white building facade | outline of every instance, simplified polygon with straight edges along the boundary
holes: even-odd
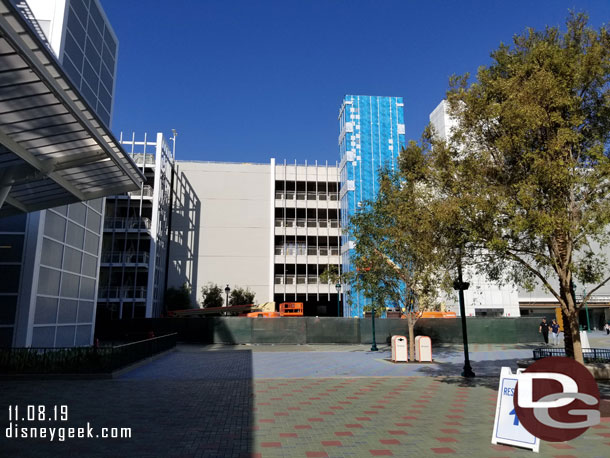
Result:
[[[478,272],[472,267],[465,267],[464,272],[464,280],[470,283],[469,289],[464,292],[465,312],[467,316],[495,316],[516,317],[520,316],[519,301],[519,294],[517,288],[511,285],[501,285],[488,281],[484,275]],[[434,128],[436,135],[443,139],[448,139],[450,135],[457,122],[449,116],[447,103],[444,99],[429,116],[430,122]],[[456,303],[448,303],[448,309],[459,314],[459,308]]]
[[[307,314],[337,315],[337,293],[334,285],[321,284],[318,277],[330,264],[340,268],[339,181],[337,165],[302,164],[277,164],[273,158],[268,164],[200,162],[182,161],[177,162],[177,175],[181,190],[177,189],[173,215],[169,278],[168,285],[178,287],[185,283],[192,287],[193,302],[201,302],[201,288],[210,282],[222,286],[248,288],[255,293],[257,302],[304,302]]]

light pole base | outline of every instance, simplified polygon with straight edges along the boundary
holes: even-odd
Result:
[[[374,341],[371,347],[370,351],[378,351],[378,347],[377,347],[375,342]]]
[[[463,372],[460,374],[464,377],[469,378],[473,378],[476,376],[471,367],[469,366],[471,365],[465,365],[464,368]]]

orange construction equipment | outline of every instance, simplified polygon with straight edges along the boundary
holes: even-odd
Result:
[[[451,312],[429,311],[424,311],[422,314],[421,318],[456,318],[457,316],[455,312]]]
[[[280,304],[280,316],[303,316],[303,303],[299,302],[287,302]]]
[[[250,312],[245,315],[245,316],[249,317],[258,318],[258,317],[265,318],[271,318],[280,317],[280,316],[279,312],[272,312],[256,311],[254,312]]]

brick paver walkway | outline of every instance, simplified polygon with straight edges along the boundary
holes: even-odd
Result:
[[[431,369],[443,366],[445,372],[459,372],[461,353],[453,347],[436,353],[440,365],[396,365],[385,361],[385,354],[368,353],[359,348],[348,351],[267,351],[263,348],[240,351],[202,351],[202,347],[182,347],[115,380],[0,381],[0,456],[173,457],[331,457],[414,456],[423,458],[440,455],[476,457],[532,457],[532,452],[490,444],[497,391],[497,377],[479,377],[467,383],[458,375],[435,376]],[[42,404],[48,406],[65,404],[69,406],[69,420],[64,423],[49,421],[48,426],[80,426],[89,422],[97,430],[102,427],[133,427],[132,439],[67,439],[64,443],[45,439],[7,439],[4,434],[8,424],[8,404],[22,406]],[[572,442],[561,444],[542,443],[540,457],[607,457],[610,453],[610,422],[605,421]],[[476,371],[515,360],[523,347],[482,346],[473,350]]]

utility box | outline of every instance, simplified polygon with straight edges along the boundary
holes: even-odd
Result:
[[[391,358],[393,362],[408,362],[408,350],[407,337],[403,336],[396,335],[391,337]]]
[[[426,336],[416,336],[415,339],[415,360],[422,362],[432,362],[432,358],[431,341],[430,337]]]

